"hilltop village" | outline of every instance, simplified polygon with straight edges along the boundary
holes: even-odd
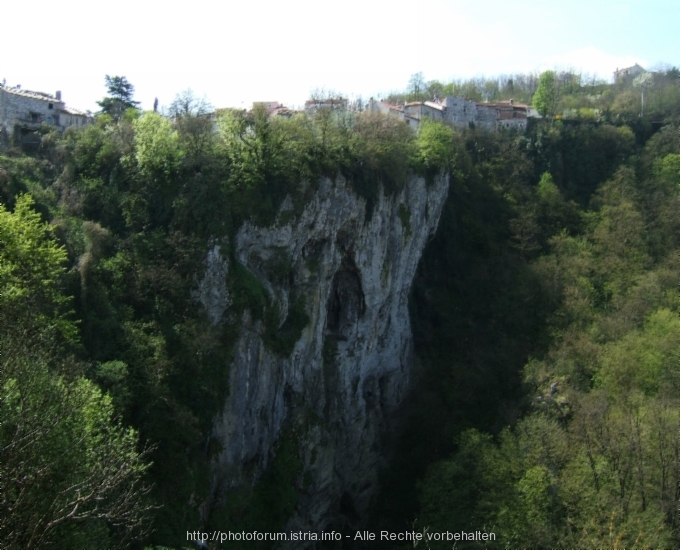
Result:
[[[449,96],[439,100],[410,102],[399,105],[373,99],[363,104],[359,102],[350,103],[346,98],[311,99],[305,102],[304,113],[312,115],[321,109],[353,112],[364,111],[381,113],[398,117],[406,124],[416,129],[422,119],[427,118],[444,122],[457,127],[477,127],[493,130],[500,128],[514,128],[523,131],[526,127],[529,110],[527,105],[516,103],[512,100],[493,103],[479,103],[460,97]],[[71,127],[82,127],[95,121],[92,113],[79,110],[65,104],[60,90],[53,94],[23,89],[19,86],[10,87],[0,84],[0,130],[16,142],[29,143],[37,139],[37,132],[44,123],[62,132]],[[291,117],[300,112],[286,107],[277,101],[253,102],[252,108],[264,107],[271,116]],[[215,118],[220,109],[206,115],[211,119]]]
[[[428,118],[445,122],[457,127],[478,127],[493,130],[501,128],[526,130],[529,107],[523,104],[517,104],[512,100],[493,103],[479,103],[460,97],[448,96],[441,100],[418,102],[411,102],[400,105],[395,105],[371,99],[368,103],[366,109],[370,111],[395,115],[411,126],[417,127],[422,118]]]
[[[445,122],[459,128],[468,127],[478,127],[490,130],[496,130],[500,128],[525,130],[530,110],[532,116],[538,116],[527,105],[516,103],[512,100],[492,103],[470,101],[462,97],[448,96],[442,99],[435,98],[431,101],[417,101],[398,104],[381,101],[371,98],[365,105],[360,102],[350,103],[348,99],[342,97],[306,100],[303,112],[313,114],[322,108],[337,111],[359,111],[378,112],[397,117],[415,129],[424,118]],[[271,116],[292,117],[296,112],[275,101],[253,103],[253,107],[263,106]]]
[[[680,373],[677,368],[680,289],[680,67],[647,72],[636,66],[618,70],[609,83],[558,70],[443,83],[414,76],[405,90],[360,98],[321,90],[288,104],[271,90],[236,109],[218,109],[188,89],[162,104],[145,92],[143,106],[127,77],[105,75],[106,93],[98,102],[76,103],[83,90],[59,81],[49,95],[4,83],[0,92],[0,538],[3,548],[79,548],[317,550],[345,546],[345,550],[394,550],[402,533],[431,534],[428,550],[450,550],[456,535],[492,528],[498,547],[566,548],[621,547],[680,548],[679,484]],[[219,530],[240,536],[206,542],[197,536]],[[393,533],[375,544],[355,533]],[[263,532],[287,535],[288,539],[254,538]],[[72,110],[69,101],[94,113]]]
[[[360,100],[352,102],[342,97],[313,98],[306,101],[302,112],[311,115],[322,109],[340,112],[355,112],[364,111],[380,113],[397,117],[412,128],[417,129],[421,120],[427,118],[443,122],[458,128],[476,127],[491,131],[502,129],[526,130],[528,118],[540,118],[538,112],[530,106],[513,100],[490,102],[476,102],[463,97],[449,95],[443,98],[434,97],[430,100],[395,103],[371,98],[365,103]],[[62,98],[61,90],[53,94],[23,89],[18,85],[11,87],[2,82],[0,86],[0,132],[11,138],[16,142],[29,143],[37,139],[37,132],[43,123],[50,125],[62,132],[70,127],[81,127],[94,122],[93,114],[67,106]],[[289,108],[277,101],[261,101],[252,103],[252,109],[264,108],[270,116],[291,117],[300,112]],[[614,82],[618,83],[649,73],[637,64],[631,67],[616,70],[613,75]],[[204,115],[213,120],[223,109],[218,109]]]

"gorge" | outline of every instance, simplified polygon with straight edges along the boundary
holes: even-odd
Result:
[[[229,374],[229,396],[214,425],[214,434],[223,448],[213,463],[212,500],[220,500],[216,493],[241,484],[255,484],[272,457],[272,451],[285,426],[294,430],[303,467],[298,478],[306,480],[290,528],[320,531],[339,519],[340,507],[348,517],[364,518],[376,489],[382,437],[391,416],[407,392],[414,351],[408,309],[409,290],[423,247],[435,230],[448,190],[448,175],[440,174],[429,186],[422,177],[412,176],[399,194],[387,197],[382,191],[371,213],[367,212],[366,201],[357,196],[341,176],[334,181],[325,177],[302,213],[286,223],[279,222],[293,205],[285,200],[275,226],[263,228],[246,222],[236,238],[238,260],[267,288],[280,312],[279,326],[283,325],[295,300],[303,299],[309,321],[289,356],[278,356],[264,345],[262,320],[254,321],[247,310],[240,319],[231,319],[241,325]],[[227,263],[216,244],[209,254],[198,298],[207,309],[213,322],[220,322],[227,303],[226,286]],[[288,263],[285,278],[267,267],[284,260]]]

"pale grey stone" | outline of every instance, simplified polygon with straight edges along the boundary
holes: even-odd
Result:
[[[441,175],[429,187],[422,177],[411,177],[402,191],[394,196],[379,195],[372,216],[366,218],[366,204],[342,178],[321,181],[318,191],[301,214],[286,224],[263,228],[246,222],[236,237],[236,254],[239,261],[258,277],[280,306],[282,323],[286,315],[291,292],[305,294],[309,321],[289,358],[278,357],[264,347],[261,323],[244,314],[230,369],[230,390],[221,414],[215,419],[213,436],[223,445],[213,464],[213,498],[231,487],[255,483],[272,458],[272,451],[285,424],[295,428],[308,484],[288,525],[290,529],[321,530],[336,517],[341,499],[362,517],[376,491],[381,439],[391,416],[407,392],[413,356],[411,328],[407,304],[409,291],[423,249],[436,228],[448,190],[448,176]],[[200,299],[214,321],[220,319],[225,306],[223,275],[228,272],[215,247],[208,254],[206,274],[200,285]],[[264,265],[282,253],[292,261],[293,283],[282,284],[269,280]],[[323,364],[324,339],[337,345],[337,359]],[[408,209],[410,228],[403,227],[399,207]]]

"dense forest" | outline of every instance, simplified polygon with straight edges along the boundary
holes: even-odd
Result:
[[[531,101],[538,93],[543,117],[531,119],[527,132],[459,130],[425,120],[417,133],[397,119],[372,113],[319,111],[314,116],[268,117],[264,110],[206,112],[204,104],[185,92],[164,115],[138,111],[126,79],[107,79],[110,91],[94,124],[60,134],[45,124],[36,143],[13,143],[5,136],[0,161],[0,538],[8,548],[187,547],[186,533],[200,528],[281,530],[294,510],[302,483],[293,437],[282,438],[275,458],[259,482],[202,517],[198,506],[209,492],[211,458],[219,451],[210,429],[228,391],[228,372],[240,314],[246,310],[265,324],[264,343],[276,354],[287,355],[309,321],[301,299],[281,326],[268,290],[236,260],[233,246],[222,246],[235,268],[229,271],[229,321],[214,326],[195,299],[198,272],[213,241],[232,243],[245,219],[263,226],[282,224],[279,207],[290,196],[296,216],[315,193],[320,178],[343,176],[372,209],[380,192],[396,193],[412,173],[431,180],[442,172],[450,174],[450,188],[437,231],[421,259],[409,302],[416,350],[412,389],[386,445],[382,485],[369,518],[347,518],[347,526],[427,532],[493,530],[497,547],[677,547],[680,464],[680,72],[674,68],[654,73],[643,83],[624,80],[611,85],[564,73],[445,84],[424,82],[417,74],[398,100],[457,94],[473,99]],[[285,264],[271,267],[286,278]]]

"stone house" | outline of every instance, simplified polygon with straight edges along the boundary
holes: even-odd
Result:
[[[380,112],[397,116],[413,127],[417,128],[420,120],[427,118],[444,121],[456,127],[463,128],[474,126],[492,130],[503,128],[525,130],[527,123],[528,109],[527,105],[517,104],[512,100],[493,103],[479,103],[460,97],[448,96],[440,101],[410,102],[401,106],[388,104],[371,98],[367,104],[366,109],[371,112]]]
[[[468,127],[479,123],[478,114],[477,103],[461,97],[447,96],[441,102],[445,108],[445,120],[455,126],[460,127]]]
[[[617,82],[623,79],[634,78],[642,74],[648,72],[642,67],[637,63],[630,67],[619,69],[617,68],[613,75],[614,77],[614,82]]]
[[[444,117],[444,113],[446,109],[444,105],[434,102],[427,101],[423,102],[414,102],[406,103],[403,108],[404,114],[417,119],[420,120],[426,117],[441,121]]]
[[[477,106],[479,123],[484,127],[491,128],[500,128],[525,130],[528,119],[528,106],[523,104],[517,104],[512,100],[493,103],[478,103]]]
[[[58,125],[62,130],[72,126],[80,127],[84,126],[92,122],[92,117],[86,113],[82,111],[67,106],[59,110],[59,120]]]
[[[47,93],[24,90],[19,87],[8,87],[0,84],[0,129],[20,140],[39,129],[43,123],[51,125],[62,131],[71,126],[83,126],[92,122],[92,117],[86,113],[66,106],[59,91],[53,96]]]

